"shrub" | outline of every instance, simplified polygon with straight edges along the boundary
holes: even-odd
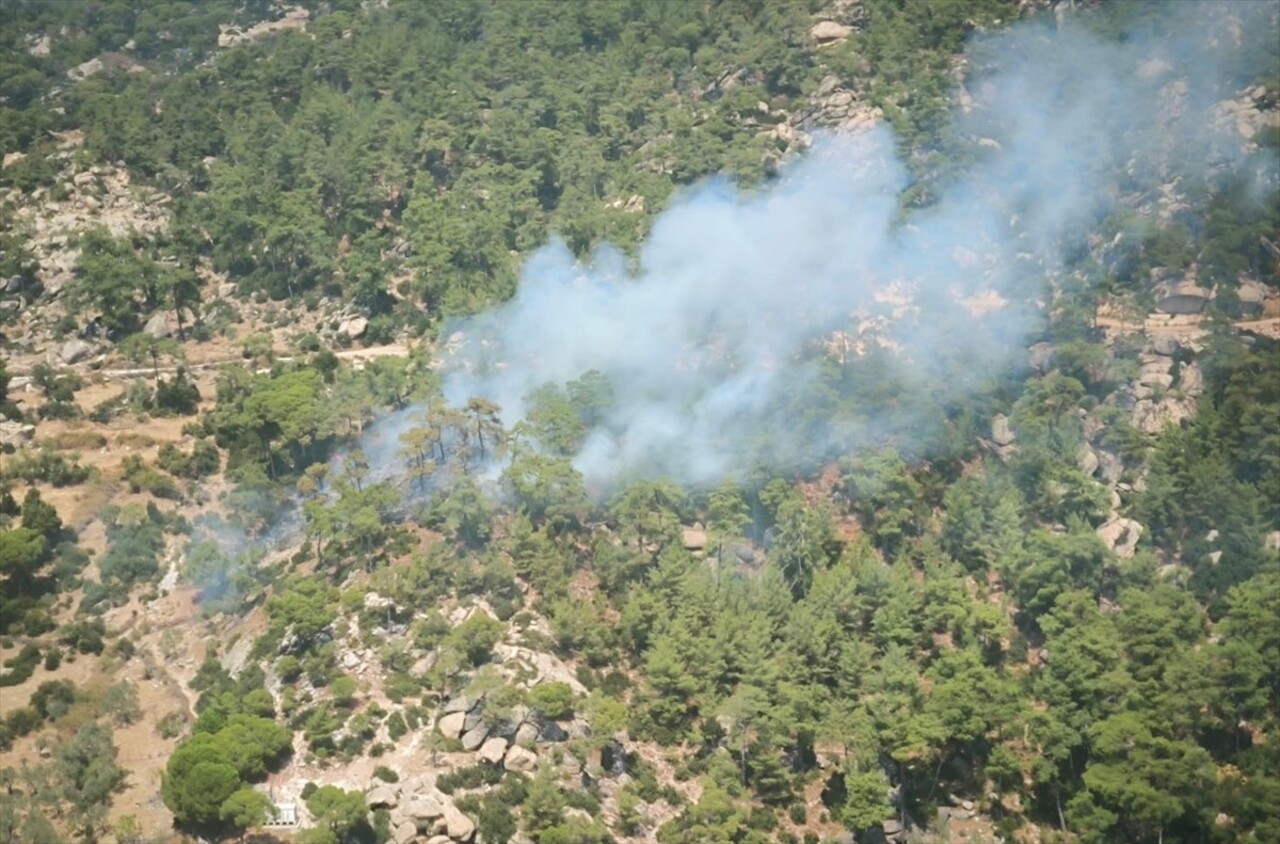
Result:
[[[154,404],[157,414],[162,416],[181,415],[191,415],[197,412],[201,396],[195,384],[188,379],[184,370],[180,369],[173,379],[158,381],[154,397]]]
[[[61,642],[81,653],[90,654],[101,654],[104,648],[105,625],[101,619],[77,621],[63,627],[59,635]]]
[[[528,696],[529,705],[545,718],[555,720],[567,719],[573,715],[574,696],[571,687],[562,682],[551,682],[537,685],[530,690]]]
[[[216,445],[206,440],[200,440],[195,443],[191,453],[185,453],[172,443],[166,443],[160,447],[157,457],[157,465],[165,471],[175,476],[196,479],[216,474],[221,467],[221,457]]]
[[[78,463],[78,455],[72,454],[66,458],[47,445],[36,451],[26,451],[6,460],[4,468],[0,473],[0,480],[22,480],[29,484],[47,482],[56,487],[62,487],[82,483],[89,479],[92,471]]]
[[[67,680],[43,681],[31,696],[30,705],[40,714],[42,718],[53,719],[59,718],[76,699],[76,692],[74,684]]]
[[[159,498],[179,500],[182,494],[173,478],[154,468],[145,465],[141,457],[137,455],[127,455],[122,463],[125,479],[132,493],[147,492]]]
[[[169,713],[161,718],[157,723],[157,731],[162,738],[169,739],[175,738],[181,734],[186,724],[186,717],[184,713],[180,711],[175,711]]]
[[[484,763],[480,763],[469,767],[457,769],[440,776],[437,781],[437,787],[446,794],[451,794],[460,789],[472,789],[496,784],[502,780],[503,772],[500,766]]]
[[[26,681],[32,674],[40,661],[40,648],[33,643],[29,643],[16,655],[4,661],[4,667],[11,669],[9,673],[0,676],[0,686],[16,686]]]

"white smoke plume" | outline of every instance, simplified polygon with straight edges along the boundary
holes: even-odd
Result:
[[[624,477],[666,475],[699,487],[741,469],[749,454],[782,465],[852,448],[913,420],[872,416],[856,422],[799,423],[796,398],[814,378],[815,351],[825,343],[834,358],[884,346],[907,404],[950,401],[1014,362],[1039,324],[1048,284],[1090,230],[1148,175],[1173,186],[1199,181],[1210,168],[1237,166],[1245,160],[1241,137],[1215,121],[1212,105],[1240,87],[1239,46],[1251,27],[1275,28],[1275,2],[1169,5],[1150,28],[1120,41],[1101,41],[1075,26],[1033,22],[974,44],[970,77],[971,109],[954,118],[974,160],[929,208],[901,215],[900,199],[911,181],[888,129],[881,127],[855,136],[825,135],[775,182],[748,194],[718,179],[691,188],[657,219],[635,266],[607,245],[581,264],[556,240],[528,258],[516,296],[502,307],[448,327],[443,336],[457,339],[445,382],[446,398],[458,404],[477,394],[498,402],[509,425],[523,416],[528,393],[547,383],[562,384],[593,370],[608,376],[618,402],[607,420],[591,433],[574,462],[592,485],[606,487]]]

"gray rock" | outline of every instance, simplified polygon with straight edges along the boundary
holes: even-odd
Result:
[[[498,737],[490,737],[481,746],[477,754],[480,759],[491,764],[497,764],[503,761],[507,750],[507,742],[504,738]]]
[[[347,319],[340,324],[339,331],[352,339],[358,339],[364,335],[368,326],[368,319],[358,316]]]
[[[1031,368],[1037,373],[1042,375],[1048,373],[1052,365],[1054,354],[1054,347],[1048,343],[1042,342],[1031,346],[1029,350],[1029,363]]]
[[[569,735],[564,728],[554,721],[550,721],[542,726],[538,737],[540,741],[557,743],[569,740]]]
[[[381,807],[392,808],[398,806],[398,797],[396,791],[388,785],[380,785],[373,788],[368,794],[366,798],[367,805],[371,808],[377,808]]]
[[[1159,401],[1143,399],[1135,403],[1131,416],[1131,425],[1147,434],[1159,434],[1167,424],[1178,425],[1195,414],[1195,403],[1189,400],[1181,401],[1169,398]]]
[[[992,421],[992,441],[1001,446],[1007,446],[1013,443],[1016,439],[1015,435],[1010,426],[1008,417],[1002,414],[997,414]]]
[[[682,529],[682,542],[684,549],[692,551],[700,551],[706,548],[707,540],[706,531],[695,527],[687,527]]]
[[[438,722],[438,726],[441,734],[448,738],[457,738],[463,733],[466,717],[466,712],[453,712],[441,717]]]
[[[1138,542],[1143,532],[1143,526],[1138,522],[1122,517],[1115,517],[1097,529],[1097,535],[1119,558],[1128,559],[1133,557]]]
[[[1093,476],[1100,466],[1100,461],[1098,456],[1089,446],[1085,445],[1081,447],[1079,458],[1079,466],[1086,476]]]
[[[144,333],[154,338],[159,339],[167,337],[173,333],[173,329],[169,324],[167,316],[165,314],[157,312],[149,319],[143,329]]]
[[[1156,289],[1157,300],[1155,309],[1168,314],[1200,314],[1213,297],[1213,291],[1198,286],[1192,281],[1184,281],[1171,285],[1163,285]]]
[[[503,761],[504,766],[508,771],[525,772],[533,770],[537,764],[537,757],[535,753],[517,744],[508,749]]]
[[[483,721],[483,712],[479,707],[466,713],[464,719],[463,732],[468,732],[473,730],[482,725]]]
[[[526,722],[519,725],[516,731],[514,738],[515,744],[525,747],[532,746],[537,740],[539,736],[539,730],[536,724],[530,722]]]
[[[488,729],[485,725],[482,724],[462,734],[461,740],[464,750],[471,752],[478,750],[483,744],[488,736]]]
[[[1254,316],[1263,312],[1265,308],[1268,291],[1267,287],[1258,281],[1249,280],[1241,283],[1237,291],[1237,296],[1242,310],[1246,316]]]
[[[843,90],[832,93],[825,101],[827,108],[845,108],[853,102],[854,96],[851,91]]]
[[[1179,374],[1179,388],[1186,396],[1197,397],[1203,394],[1203,374],[1198,362],[1191,362],[1182,367]]]
[[[18,447],[24,446],[33,439],[35,432],[35,425],[9,420],[5,420],[0,423],[0,444]]]
[[[93,346],[83,340],[77,339],[72,339],[65,342],[60,348],[58,352],[58,356],[65,364],[73,364],[79,362],[89,356],[93,351]]]
[[[1124,471],[1123,461],[1116,455],[1106,451],[1095,452],[1098,458],[1101,478],[1107,482],[1113,484],[1118,482]]]
[[[447,702],[441,711],[445,714],[460,712],[466,713],[476,708],[481,699],[475,698],[464,695],[460,695]]]
[[[415,795],[412,799],[402,806],[402,812],[404,816],[419,823],[432,821],[443,816],[445,809],[444,804],[434,796],[428,795]]]
[[[475,833],[475,823],[451,804],[445,807],[444,820],[445,830],[449,838],[455,841],[469,841]]]
[[[821,46],[836,43],[845,39],[850,35],[850,28],[833,21],[828,20],[820,22],[813,27],[810,32],[811,37]]]
[[[418,832],[417,825],[411,820],[406,820],[395,826],[392,835],[392,839],[395,844],[410,844],[418,837]]]

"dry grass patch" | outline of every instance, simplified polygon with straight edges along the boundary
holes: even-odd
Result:
[[[84,429],[64,430],[45,440],[60,450],[86,450],[101,449],[109,443],[107,437],[98,431]]]
[[[157,440],[149,434],[135,431],[130,431],[117,434],[116,439],[116,444],[125,447],[139,449],[151,448],[157,444]]]

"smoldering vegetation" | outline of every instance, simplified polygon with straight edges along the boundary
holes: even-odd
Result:
[[[1239,168],[1258,187],[1273,183],[1274,163],[1249,154],[1232,127],[1215,120],[1213,104],[1232,94],[1239,74],[1241,33],[1267,24],[1275,8],[1264,4],[1171,4],[1122,41],[1099,39],[1076,25],[1033,22],[974,42],[970,52],[966,104],[953,118],[965,165],[951,168],[927,187],[934,201],[922,209],[903,204],[904,193],[916,185],[887,127],[853,135],[824,135],[775,181],[749,192],[717,180],[692,187],[661,216],[634,261],[605,244],[581,261],[555,240],[527,259],[516,297],[502,307],[446,327],[445,396],[456,405],[478,395],[497,403],[508,426],[528,416],[539,390],[598,372],[610,385],[611,401],[574,451],[574,464],[597,490],[635,476],[670,476],[687,485],[706,486],[752,463],[786,471],[886,440],[908,454],[927,455],[967,396],[1016,370],[1066,271],[1088,251],[1086,238],[1120,203],[1144,201],[1127,191],[1154,169],[1160,182],[1187,197],[1215,171]]]
[[[1026,348],[1043,329],[1063,288],[1077,295],[1106,272],[1089,259],[1099,225],[1122,208],[1159,220],[1207,201],[1207,183],[1227,172],[1242,180],[1258,202],[1274,201],[1276,165],[1215,108],[1256,73],[1256,33],[1275,30],[1277,5],[1271,3],[1161,4],[1122,38],[1101,38],[1072,21],[1036,20],[972,40],[946,149],[903,151],[887,122],[857,134],[822,133],[773,180],[748,190],[719,178],[693,185],[672,201],[634,257],[605,244],[579,259],[557,238],[526,258],[516,296],[500,307],[444,326],[439,335],[440,398],[381,416],[364,427],[354,475],[341,456],[313,481],[312,502],[366,494],[365,487],[392,486],[396,499],[421,504],[459,474],[496,481],[519,455],[568,460],[594,496],[606,497],[633,479],[668,477],[689,488],[707,488],[732,475],[811,471],[832,458],[884,445],[913,460],[966,448],[987,424],[974,407],[1016,386],[1026,370]],[[228,559],[248,547],[298,538],[305,495],[280,508],[291,513],[248,542],[227,524],[202,532]],[[1150,183],[1163,186],[1159,195],[1141,193]]]

